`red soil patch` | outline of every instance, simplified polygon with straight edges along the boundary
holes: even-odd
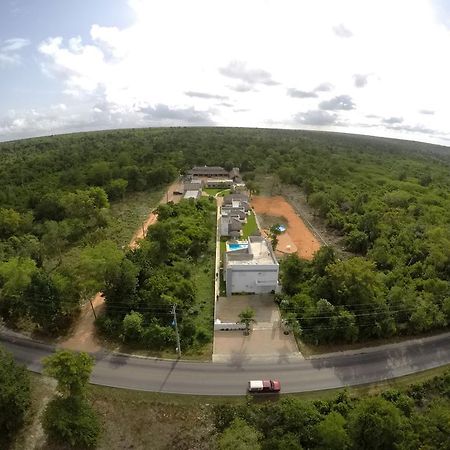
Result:
[[[285,217],[288,223],[287,230],[288,236],[283,238],[283,234],[279,236],[279,248],[282,253],[286,253],[286,245],[290,245],[291,240],[297,248],[297,253],[299,257],[310,260],[316,251],[320,249],[320,244],[313,234],[298,216],[293,208],[282,196],[268,197],[253,196],[251,202],[256,214],[264,214],[277,217]]]

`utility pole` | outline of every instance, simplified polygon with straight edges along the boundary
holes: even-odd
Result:
[[[95,309],[92,302],[92,298],[90,297],[89,299],[90,305],[92,309],[93,314],[95,319],[97,319],[97,315],[96,314]]]
[[[172,314],[174,315],[173,324],[175,327],[176,336],[177,344],[177,350],[176,348],[178,355],[179,359],[181,356],[181,350],[180,339],[178,329],[176,311],[176,305],[174,304],[172,308]]]

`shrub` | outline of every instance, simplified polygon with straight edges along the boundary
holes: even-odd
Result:
[[[175,332],[172,328],[161,326],[154,318],[149,326],[145,328],[143,335],[143,341],[146,346],[153,349],[160,350],[172,346],[176,346],[176,341]]]
[[[76,397],[70,397],[66,398],[56,398],[49,403],[44,411],[42,424],[49,440],[56,443],[67,444],[74,448],[94,448],[97,444],[100,432],[100,427],[98,419],[95,413],[89,404],[83,399]]]
[[[207,332],[209,331],[202,327],[201,327],[197,329],[196,338],[197,342],[202,345],[210,342],[211,340],[211,333]]]
[[[31,403],[30,381],[28,373],[25,367],[16,364],[11,354],[0,347],[0,448],[2,443],[6,444],[23,423],[24,416]]]

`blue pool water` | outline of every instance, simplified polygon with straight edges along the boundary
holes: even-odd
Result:
[[[231,244],[227,244],[229,251],[232,251],[241,249],[248,248],[248,243],[242,243],[244,244],[238,243],[229,243]]]

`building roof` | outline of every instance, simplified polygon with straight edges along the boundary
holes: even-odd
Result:
[[[215,166],[196,166],[191,169],[188,173],[193,174],[202,174],[206,175],[214,173],[215,174],[219,174],[229,176],[229,172],[224,169],[223,167]]]
[[[240,193],[233,193],[235,194],[230,194],[225,196],[224,195],[223,204],[230,204],[234,201],[244,202],[248,202],[249,198],[248,195]]]
[[[199,198],[201,194],[199,190],[187,190],[183,198],[186,199],[191,199],[189,198],[197,199]]]
[[[240,265],[278,265],[278,262],[274,254],[270,245],[267,240],[261,237],[253,236],[248,237],[248,248],[234,251],[226,253],[227,262],[227,266]]]

